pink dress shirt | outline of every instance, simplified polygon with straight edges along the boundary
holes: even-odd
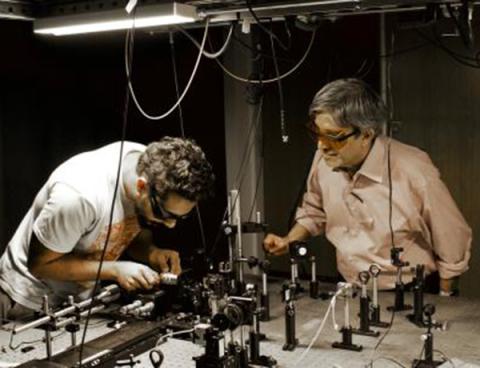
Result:
[[[336,247],[337,266],[339,271],[348,282],[357,282],[359,272],[366,270],[375,262],[382,270],[378,286],[383,289],[393,288],[396,280],[396,269],[390,262],[391,239],[389,224],[389,185],[387,159],[388,138],[379,135],[361,167],[352,178],[346,172],[334,171],[324,163],[321,150],[317,151],[311,168],[303,201],[296,213],[296,222],[306,228],[312,236],[324,233],[329,241]],[[435,167],[426,153],[414,147],[392,140],[390,145],[392,188],[392,222],[395,246],[404,248],[401,258],[412,265],[424,264],[427,273],[438,270],[441,278],[451,278],[461,274],[468,269],[472,236],[471,230],[459,210]],[[403,282],[411,282],[413,274],[408,266],[405,270]]]

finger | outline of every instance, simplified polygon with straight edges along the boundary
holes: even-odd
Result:
[[[276,256],[279,256],[284,254],[287,253],[287,248],[285,247],[277,247],[273,252],[272,250],[272,254]]]
[[[272,234],[268,234],[263,241],[263,242],[264,247],[270,247],[273,243],[274,245],[274,235]]]
[[[273,234],[268,234],[266,238],[264,240],[263,244],[265,251],[271,253],[275,251],[281,241],[281,238]]]
[[[140,287],[144,289],[148,289],[152,287],[142,272],[141,274],[137,275],[136,278],[137,283]]]
[[[128,291],[132,291],[139,288],[140,286],[137,282],[133,277],[129,277],[126,282],[127,289]]]
[[[267,243],[264,242],[263,245],[264,250],[269,253],[272,252],[272,248],[275,246],[273,244]]]
[[[278,242],[274,242],[274,243],[269,244],[268,248],[266,250],[268,253],[273,254],[278,251],[278,250],[282,248],[282,247]]]
[[[162,272],[167,272],[169,271],[169,267],[167,262],[167,258],[163,255],[160,255],[158,259],[159,265]]]
[[[179,254],[176,252],[171,252],[170,254],[170,258],[171,272],[177,275],[179,275],[181,272],[181,267]]]
[[[128,282],[129,281],[124,281],[120,282],[120,285],[124,290],[129,291],[130,291],[131,286],[130,285]]]
[[[270,253],[271,252],[274,250],[276,245],[275,244],[273,241],[268,241],[270,242],[264,242],[263,245],[265,251]]]
[[[149,285],[151,287],[154,285],[158,284],[160,280],[158,273],[148,268],[146,268],[145,270],[144,268],[143,274]]]

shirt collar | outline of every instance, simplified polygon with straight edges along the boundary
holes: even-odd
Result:
[[[375,140],[371,149],[362,165],[356,174],[357,175],[362,175],[378,183],[383,183],[383,175],[386,163],[386,148],[387,140],[385,136],[378,136]]]

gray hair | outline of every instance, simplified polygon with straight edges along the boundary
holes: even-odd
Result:
[[[213,190],[214,175],[210,164],[207,160],[203,151],[193,140],[167,136],[156,142],[150,143],[145,150],[140,156],[137,164],[136,171],[139,176],[144,176],[154,187],[159,196],[163,198],[170,192],[174,192],[187,199],[193,201],[197,201],[205,198],[212,194]]]
[[[361,132],[372,128],[376,135],[380,134],[382,130],[382,125],[388,121],[388,111],[383,101],[375,91],[368,85],[364,82],[358,79],[348,78],[350,79],[339,79],[327,84],[317,92],[309,108],[309,115],[312,122],[318,113],[327,113],[331,114],[337,124],[341,127],[357,127]]]

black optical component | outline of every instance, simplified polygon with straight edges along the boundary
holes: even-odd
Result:
[[[294,241],[289,244],[289,251],[290,257],[296,259],[300,259],[307,258],[309,255],[308,246],[307,242],[301,241]]]

